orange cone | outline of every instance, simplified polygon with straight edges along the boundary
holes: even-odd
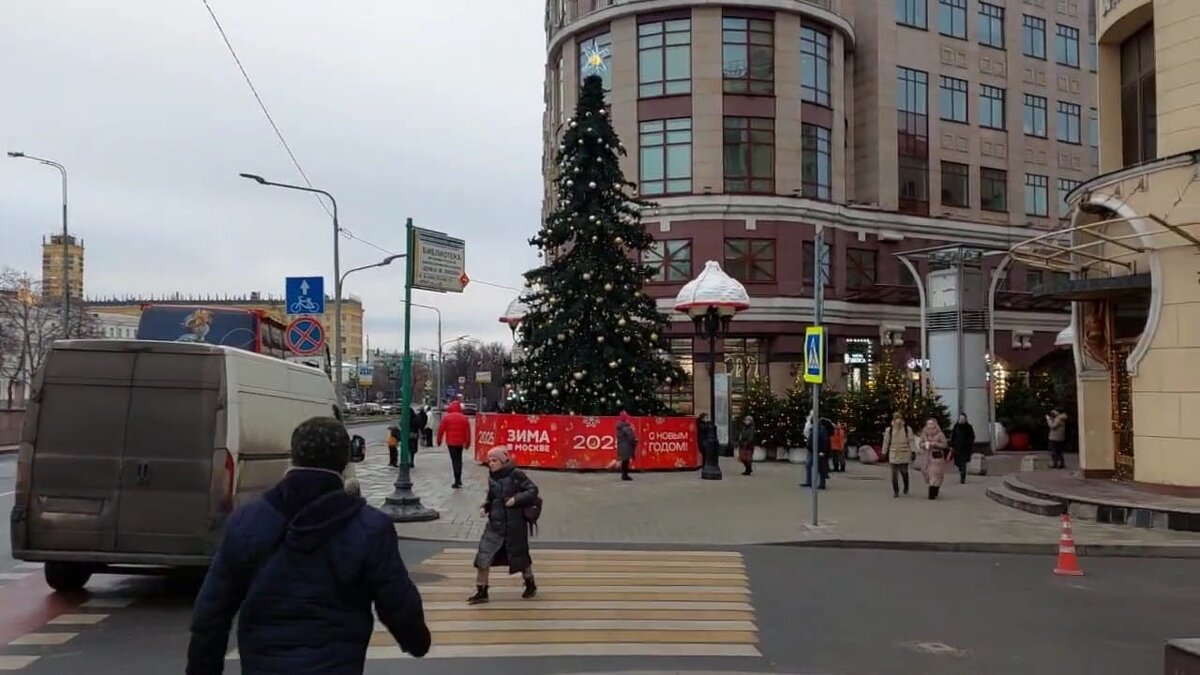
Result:
[[[1084,572],[1079,566],[1073,538],[1071,522],[1069,515],[1065,512],[1062,516],[1062,531],[1060,537],[1058,560],[1053,574],[1071,576],[1083,576]]]

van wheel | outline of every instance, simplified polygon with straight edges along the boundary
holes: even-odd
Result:
[[[93,573],[90,568],[81,563],[61,562],[47,562],[44,567],[44,574],[47,584],[57,592],[71,592],[81,590],[89,580]]]

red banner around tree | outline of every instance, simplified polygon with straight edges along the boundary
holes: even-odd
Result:
[[[507,447],[516,465],[522,467],[577,470],[600,470],[613,468],[617,458],[616,431],[617,417],[588,417],[555,415],[478,414],[475,418],[475,460],[485,463],[487,453],[491,448],[502,445]],[[631,418],[631,423],[638,440],[633,466],[636,470],[673,470],[698,468],[702,463],[697,437],[695,417],[658,417],[654,418]]]

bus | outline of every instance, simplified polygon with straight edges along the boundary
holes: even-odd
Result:
[[[223,345],[283,359],[293,356],[285,345],[284,336],[285,325],[262,310],[224,307],[181,305],[150,305],[142,305],[142,312],[137,331],[137,340],[190,342]]]

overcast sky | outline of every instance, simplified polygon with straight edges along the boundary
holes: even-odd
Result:
[[[85,292],[89,297],[119,294],[282,292],[286,275],[323,274],[332,293],[332,224],[321,205],[304,193],[259,186],[236,176],[240,172],[258,173],[272,180],[300,183],[300,177],[257,106],[201,0],[146,0],[94,1],[0,0],[0,148],[49,157],[67,166],[70,183],[70,230],[86,244]],[[310,0],[209,0],[276,121],[314,185],[336,194],[344,229],[392,251],[402,252],[404,219],[467,240],[467,271],[472,278],[516,288],[537,257],[525,241],[538,227],[541,193],[540,164],[544,48],[543,3],[530,0],[433,2],[366,0],[339,3]],[[3,157],[0,161],[0,264],[39,273],[42,236],[60,230],[59,179],[54,169]],[[414,292],[414,301],[442,309],[445,340],[464,333],[507,341],[508,330],[496,320],[517,292],[473,282],[463,295]],[[402,337],[402,267],[360,272],[347,280],[347,291],[364,298],[371,347],[399,348]],[[342,270],[377,261],[386,255],[362,243],[342,238]],[[414,308],[413,348],[436,348],[435,313]]]

